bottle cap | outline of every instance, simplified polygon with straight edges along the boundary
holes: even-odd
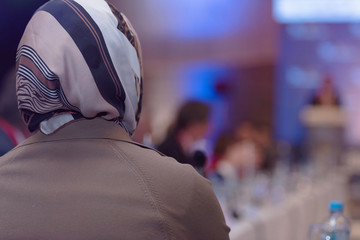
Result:
[[[343,202],[339,201],[331,201],[329,205],[330,212],[331,211],[342,211],[344,207],[344,206]]]

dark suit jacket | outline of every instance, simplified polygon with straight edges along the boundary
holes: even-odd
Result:
[[[144,240],[172,239],[185,240],[198,239],[211,240],[228,239],[229,229],[226,225],[220,207],[208,181],[202,177],[189,165],[183,165],[170,158],[162,156],[157,152],[132,142],[125,131],[114,123],[99,119],[83,120],[69,124],[50,136],[38,132],[7,154],[0,158],[0,239],[13,240],[100,240],[125,239]]]
[[[189,164],[193,166],[195,166],[194,160],[187,156],[186,156],[181,147],[179,143],[176,139],[175,133],[169,133],[165,139],[157,148],[160,152],[170,157],[175,158],[178,162],[183,163]]]

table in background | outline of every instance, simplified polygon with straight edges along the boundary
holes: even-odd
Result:
[[[231,228],[230,237],[231,240],[287,240],[291,239],[298,240],[303,240],[307,239],[308,227],[313,223],[319,223],[328,216],[328,203],[332,200],[338,200],[346,202],[347,192],[347,180],[345,176],[341,174],[335,174],[326,179],[317,182],[304,188],[288,194],[283,201],[277,204],[264,206],[254,211],[253,215],[245,217],[238,221],[232,218],[224,211],[228,224]]]

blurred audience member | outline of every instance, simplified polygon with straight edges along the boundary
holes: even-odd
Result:
[[[235,131],[235,138],[239,141],[245,142],[248,146],[252,145],[252,149],[256,150],[258,157],[257,166],[258,170],[266,171],[267,172],[271,172],[275,165],[275,153],[274,147],[271,140],[271,132],[269,127],[263,124],[263,125],[258,124],[256,125],[250,121],[244,121],[238,125]]]
[[[248,150],[246,151],[254,152],[251,154],[257,157],[254,157],[255,163],[254,161],[254,166],[256,166],[256,169],[260,169],[263,165],[264,157],[265,154],[262,147],[263,142],[266,142],[267,139],[264,139],[264,136],[260,133],[259,128],[257,128],[253,122],[249,121],[245,121],[238,124],[235,130],[235,140],[241,143],[244,147],[248,148]]]
[[[179,162],[190,164],[196,168],[203,168],[205,164],[203,156],[201,158],[198,151],[195,151],[194,147],[196,143],[203,139],[208,130],[209,124],[210,107],[204,103],[196,101],[190,101],[182,105],[178,113],[174,125],[170,129],[164,141],[158,145],[158,150],[165,154],[174,158]]]
[[[262,161],[261,156],[260,148],[248,141],[242,140],[238,140],[234,137],[228,134],[222,134],[218,139],[215,145],[214,158],[214,167],[218,175],[226,181],[236,182],[240,180],[247,175],[254,175],[259,168]],[[209,176],[210,178],[215,176],[214,172],[209,169]]]
[[[25,139],[25,137],[29,136],[29,132],[26,129],[26,127],[22,121],[20,114],[17,108],[16,87],[15,72],[15,68],[12,68],[5,76],[0,83],[0,121],[0,156],[4,154],[16,146]]]
[[[206,176],[210,178],[218,176],[217,175],[217,165],[220,160],[222,160],[225,154],[228,147],[234,143],[234,138],[232,134],[225,132],[224,131],[217,139],[215,143],[213,153],[209,163],[206,169]]]
[[[276,163],[276,149],[272,141],[270,128],[266,125],[261,125],[256,128],[256,129],[255,141],[257,144],[260,150],[262,159],[262,163],[259,169],[268,173],[272,173],[275,167]]]
[[[241,141],[249,141],[254,142],[256,137],[256,131],[253,123],[249,121],[243,121],[236,126],[234,136],[236,140]]]
[[[264,125],[256,127],[251,121],[246,121],[239,124],[233,132],[233,134],[225,133],[220,136],[215,144],[212,162],[207,170],[208,177],[211,178],[217,174],[226,180],[237,181],[248,175],[254,175],[258,172],[263,170],[266,173],[271,173],[275,165],[275,159],[274,148],[271,139],[270,129]]]
[[[239,162],[239,156],[235,156],[237,151],[235,151],[235,155],[233,150],[237,149],[236,146],[236,142],[233,136],[228,134],[222,134],[217,140],[215,145],[214,152],[214,156],[213,160],[212,165],[208,172],[208,177],[213,178],[218,176],[222,179],[228,182],[235,182],[239,181],[240,177],[241,163],[241,158]]]

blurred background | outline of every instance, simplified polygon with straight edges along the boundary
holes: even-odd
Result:
[[[301,125],[298,115],[303,106],[309,103],[314,92],[325,78],[332,78],[341,98],[341,102],[348,115],[346,141],[350,144],[356,146],[360,145],[360,110],[356,104],[359,99],[360,81],[359,52],[360,26],[358,13],[359,5],[357,0],[346,0],[343,7],[336,6],[336,1],[319,0],[315,1],[277,0],[204,0],[172,2],[161,0],[146,1],[134,0],[111,0],[132,22],[140,38],[144,57],[145,86],[144,107],[153,128],[155,141],[160,141],[164,134],[163,126],[169,125],[179,105],[188,99],[197,99],[214,105],[214,135],[223,128],[232,128],[241,121],[248,120],[270,126],[274,139],[287,141],[293,144],[300,144],[304,137],[304,130]],[[46,0],[3,0],[0,6],[1,30],[0,49],[1,53],[0,80],[14,67],[16,48],[27,22],[33,13]],[[331,6],[328,2],[335,2]]]
[[[296,191],[312,181],[328,179],[329,172],[341,175],[346,183],[337,186],[347,191],[341,196],[335,190],[329,196],[345,199],[349,205],[358,206],[360,195],[358,150],[360,146],[360,63],[360,0],[183,0],[179,1],[157,0],[148,1],[138,0],[108,0],[129,18],[137,32],[142,46],[144,67],[144,109],[138,129],[134,136],[135,140],[155,147],[164,140],[169,128],[173,124],[180,106],[190,100],[200,101],[211,107],[209,126],[202,148],[207,156],[206,166],[214,165],[214,152],[225,133],[248,134],[260,149],[262,158],[259,169],[264,170],[261,178],[250,178],[259,185],[255,186],[257,197],[270,199],[275,203],[282,195],[271,197],[263,189],[272,181],[272,188],[279,192],[279,180],[283,184],[293,183],[282,191]],[[16,49],[26,25],[32,14],[46,0],[2,0],[0,4],[0,85],[3,96],[7,81],[13,81]],[[230,210],[228,221],[235,227],[241,217],[250,215],[249,209],[243,207]],[[240,200],[254,207],[254,195],[251,200]],[[320,104],[332,107],[317,111]],[[225,211],[230,204],[227,200],[222,202]],[[213,170],[224,180],[224,176],[213,166]],[[3,108],[8,103],[0,96]],[[358,217],[359,213],[353,210],[352,217]],[[243,235],[247,226],[238,231]],[[320,100],[327,99],[328,93],[332,96],[332,100]],[[286,172],[287,177],[283,178],[282,171]],[[224,195],[223,189],[216,194]],[[255,199],[257,207],[260,199]]]

